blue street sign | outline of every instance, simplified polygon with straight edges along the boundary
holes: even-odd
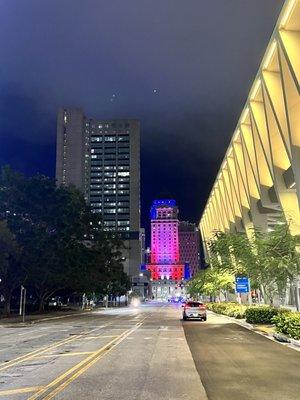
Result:
[[[239,293],[249,293],[250,291],[249,278],[247,277],[237,277],[235,278],[236,292]]]

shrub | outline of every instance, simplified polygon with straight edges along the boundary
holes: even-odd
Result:
[[[240,319],[245,317],[245,313],[247,306],[238,304],[239,303],[208,303],[207,306],[208,309],[218,314],[222,314],[228,316],[238,318]]]
[[[248,308],[245,314],[246,318],[246,322],[253,324],[272,324],[273,322],[273,318],[276,316],[289,312],[289,310],[276,308],[275,307],[265,306],[254,306]]]
[[[262,306],[251,306],[241,305],[237,303],[227,303],[206,303],[207,309],[208,309],[216,313],[237,318],[246,318],[246,321],[253,324],[274,324],[276,328],[276,331],[287,335],[293,339],[300,340],[300,312],[292,312],[287,309],[270,307],[266,305]]]
[[[298,312],[288,312],[286,309],[286,312],[282,312],[272,318],[272,321],[275,325],[277,333],[278,332],[285,334],[294,339],[299,340],[300,338],[300,313]]]
[[[248,307],[244,305],[240,305],[238,304],[234,306],[230,306],[226,311],[226,315],[230,316],[231,317],[235,317],[233,318],[240,319],[245,318],[245,313],[247,308]]]

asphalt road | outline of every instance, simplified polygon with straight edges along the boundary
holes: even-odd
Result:
[[[89,313],[53,320],[48,320],[26,326],[18,324],[0,326],[0,399],[24,400],[55,399],[114,400],[118,399],[127,400],[153,400],[157,399],[170,400],[203,400],[207,399],[185,338],[178,308],[161,304],[153,304],[134,309],[119,309]]]
[[[300,353],[281,344],[272,341],[254,332],[248,330],[230,321],[224,317],[210,314],[206,323],[191,321],[184,322],[184,331],[195,362],[195,364],[207,393],[209,400],[300,400]]]
[[[0,399],[25,400],[55,399],[74,400],[205,400],[300,400],[300,353],[274,342],[231,322],[226,318],[210,314],[207,322],[181,321],[181,307],[167,304],[152,303],[138,308],[103,310],[35,323],[24,326],[20,324],[0,325]]]

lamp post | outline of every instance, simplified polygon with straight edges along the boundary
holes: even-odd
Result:
[[[296,308],[298,312],[300,309],[300,302],[299,287],[300,282],[299,278],[296,278],[295,281],[295,296]]]

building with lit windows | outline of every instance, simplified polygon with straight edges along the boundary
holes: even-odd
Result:
[[[179,249],[180,257],[181,261],[185,264],[189,264],[191,277],[193,276],[199,271],[200,265],[200,252],[199,254],[200,246],[200,236],[199,231],[195,224],[185,221],[180,221],[178,229],[179,239]]]
[[[152,288],[152,292],[155,298],[166,298],[174,295],[175,290],[185,277],[185,265],[180,261],[179,240],[178,226],[179,228],[178,209],[175,200],[169,199],[164,200],[155,200],[152,205],[151,210],[151,244],[150,263],[146,264],[146,269],[151,272]]]
[[[124,241],[127,248],[124,252],[124,271],[132,276],[138,274],[141,262],[140,223],[140,125],[138,120],[131,119],[113,120],[99,120],[85,116],[81,109],[75,109],[61,108],[58,113],[57,128],[56,176],[59,186],[72,184],[82,191],[93,212],[101,214],[104,230],[108,232],[116,232]]]

